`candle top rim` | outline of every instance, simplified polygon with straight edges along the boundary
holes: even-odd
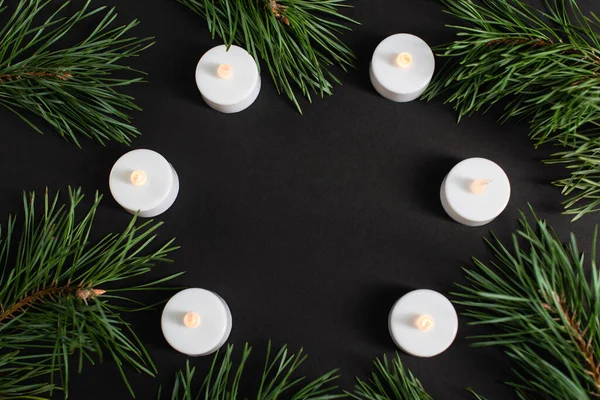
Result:
[[[491,160],[479,157],[474,157],[463,160],[454,166],[445,178],[442,190],[448,204],[458,215],[470,221],[485,222],[496,217],[504,210],[510,201],[511,191],[510,181],[504,170],[497,164]],[[474,180],[482,179],[491,181],[483,192],[478,194],[472,193],[471,186]]]
[[[394,93],[403,94],[409,94],[420,90],[426,87],[430,82],[435,70],[435,58],[433,52],[428,44],[422,39],[417,36],[406,33],[399,33],[387,37],[378,44],[373,54],[371,62],[371,69],[376,80],[386,89]],[[396,63],[396,57],[401,53],[410,53],[412,58],[411,64],[404,67],[399,67]]]
[[[238,103],[249,97],[260,80],[258,68],[255,60],[246,50],[238,46],[232,45],[229,49],[224,45],[219,45],[208,50],[200,59],[196,67],[195,76],[197,86],[203,97],[214,103],[221,105],[233,105]],[[228,79],[224,79],[218,76],[217,72],[219,65],[228,64],[232,70],[232,74]]]
[[[149,149],[135,149],[124,154],[114,163],[109,176],[109,187],[112,195],[117,202],[127,210],[140,211],[149,211],[159,206],[168,196],[174,182],[173,170],[170,164],[161,154]],[[145,184],[137,187],[130,181],[131,174],[136,170],[141,170],[145,172],[147,178]]]
[[[407,353],[421,357],[430,357],[439,354],[447,349],[453,342],[458,332],[458,316],[452,303],[441,293],[428,289],[417,289],[406,294],[396,301],[390,312],[388,320],[390,333],[395,343]],[[427,332],[420,331],[415,324],[416,319],[422,315],[429,315],[435,322],[435,327]]]

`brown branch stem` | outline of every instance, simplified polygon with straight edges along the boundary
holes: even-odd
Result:
[[[544,40],[540,38],[535,39],[531,38],[506,38],[502,39],[498,39],[489,41],[485,43],[488,46],[492,46],[497,44],[501,44],[505,45],[507,44],[514,45],[525,44],[529,44],[533,47],[538,47],[549,46],[554,44],[554,42]]]
[[[58,79],[64,81],[66,81],[73,77],[72,74],[65,72],[56,73],[44,72],[24,72],[20,74],[0,74],[0,83],[18,80],[24,79],[30,77],[37,77],[54,79]]]
[[[515,45],[528,44],[532,48],[537,48],[550,46],[560,44],[565,44],[562,42],[556,43],[550,39],[546,40],[539,38],[536,39],[532,38],[503,38],[489,41],[485,43],[486,46],[505,45]],[[600,64],[600,57],[596,55],[587,54],[579,49],[574,48],[572,49],[564,50],[559,53],[562,54],[573,54],[578,55],[582,57],[582,59],[591,59],[591,61],[595,63]]]
[[[54,286],[39,290],[23,298],[8,308],[0,310],[0,323],[11,317],[16,313],[32,305],[32,304],[45,298],[51,298],[54,296],[64,295],[68,296],[73,294],[87,304],[87,300],[97,297],[105,293],[105,290],[90,288],[84,288],[78,285],[73,286],[69,283],[62,286]]]
[[[276,19],[286,25],[290,25],[290,21],[289,20],[285,15],[285,13],[288,7],[280,4],[278,4],[276,0],[268,0],[268,6],[275,17]]]
[[[592,340],[586,340],[585,330],[582,330],[580,324],[576,319],[576,315],[566,310],[566,305],[563,299],[556,294],[554,294],[555,300],[559,310],[554,310],[563,317],[565,321],[575,344],[581,353],[586,365],[586,372],[591,376],[595,383],[598,390],[598,393],[590,393],[595,397],[600,397],[600,363],[596,358],[592,346]],[[547,304],[543,304],[545,308],[552,311],[552,307]]]

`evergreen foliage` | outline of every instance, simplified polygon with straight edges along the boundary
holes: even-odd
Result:
[[[140,52],[153,44],[150,38],[139,39],[128,34],[139,22],[135,20],[126,25],[113,27],[117,15],[114,9],[106,10],[106,6],[91,10],[89,0],[83,6],[80,10],[69,16],[62,16],[70,2],[66,1],[46,18],[42,16],[49,12],[51,2],[47,0],[20,0],[8,21],[0,30],[0,104],[15,113],[39,133],[43,130],[32,116],[36,116],[44,120],[62,136],[80,146],[79,135],[94,139],[103,144],[110,139],[127,145],[140,133],[131,124],[127,111],[139,109],[132,97],[118,91],[121,87],[142,81],[141,72],[120,63],[128,58],[137,56]],[[103,15],[101,19],[86,38],[71,46],[64,46],[63,41],[75,27],[83,26],[89,19]],[[122,77],[124,72],[138,76],[129,78]],[[0,0],[0,13],[7,9]]]
[[[476,336],[476,346],[500,346],[512,360],[517,380],[512,383],[521,399],[533,399],[580,400],[600,397],[600,285],[599,272],[596,262],[596,234],[589,258],[579,251],[574,234],[565,245],[560,238],[546,222],[533,215],[533,223],[522,213],[520,221],[521,227],[514,235],[511,243],[505,245],[494,235],[488,243],[495,256],[494,260],[487,263],[474,258],[474,267],[464,269],[468,283],[460,286],[458,303],[467,308],[466,315],[474,319],[473,324],[487,325],[497,330],[494,334]]]
[[[444,94],[457,111],[460,119],[475,112],[488,110],[499,103],[504,106],[504,119],[515,118],[529,121],[531,128],[531,138],[536,146],[547,143],[565,148],[553,155],[550,162],[565,164],[571,173],[570,177],[555,182],[568,197],[564,204],[567,212],[577,219],[587,213],[600,210],[600,55],[600,19],[593,14],[587,15],[580,10],[575,0],[544,0],[545,10],[539,10],[520,0],[442,0],[448,13],[458,21],[448,26],[458,31],[456,40],[437,49],[437,55],[449,59],[423,97],[430,99]]]
[[[126,282],[150,272],[157,262],[167,261],[168,254],[176,248],[172,240],[160,246],[155,245],[157,230],[161,224],[150,221],[137,225],[135,216],[122,232],[108,234],[97,241],[91,242],[92,226],[101,197],[98,193],[91,208],[80,218],[75,214],[84,196],[80,189],[69,190],[69,202],[60,205],[58,194],[52,198],[46,191],[41,216],[36,214],[34,193],[24,196],[23,224],[20,239],[16,237],[17,219],[11,216],[1,236],[0,252],[0,399],[46,398],[52,390],[62,390],[67,397],[70,371],[81,370],[85,362],[94,363],[108,357],[115,363],[131,393],[124,369],[126,364],[139,372],[155,375],[156,368],[142,344],[128,323],[122,318],[122,314],[148,308],[131,297],[134,291],[159,290],[161,284],[180,275],[174,274],[136,286],[127,286]]]
[[[301,349],[295,353],[290,353],[286,345],[282,346],[276,353],[272,352],[271,342],[269,342],[266,354],[264,368],[260,371],[249,371],[259,373],[253,374],[251,378],[259,383],[257,391],[251,399],[262,400],[289,399],[294,400],[328,400],[346,397],[346,395],[333,393],[338,389],[333,383],[340,377],[335,369],[307,382],[305,377],[295,377],[297,370],[307,357]],[[177,373],[170,400],[192,400],[196,399],[213,400],[240,400],[250,398],[241,393],[240,384],[245,372],[246,363],[249,359],[252,349],[247,343],[239,360],[234,360],[233,353],[234,346],[229,344],[223,352],[217,352],[213,359],[210,369],[202,381],[200,388],[196,392],[192,387],[194,382],[195,368],[190,368],[189,360],[186,365],[186,369]]]
[[[356,385],[353,393],[347,392],[352,398],[359,400],[432,400],[432,397],[427,393],[418,379],[414,377],[412,373],[403,366],[399,354],[397,354],[390,362],[384,354],[382,360],[375,359],[374,364],[375,370],[368,381],[361,380],[360,378],[356,378]]]
[[[256,1],[240,0],[176,0],[206,19],[209,30],[213,37],[218,36],[229,46],[235,44],[244,48],[257,60],[262,59],[279,92],[284,92],[301,113],[301,108],[296,98],[295,90],[300,89],[301,93],[310,101],[312,92],[322,96],[332,94],[333,84],[341,82],[329,68],[334,65],[345,71],[354,64],[354,56],[352,52],[338,37],[343,31],[349,29],[344,23],[357,23],[339,12],[338,8],[347,6],[344,0],[260,0]]]

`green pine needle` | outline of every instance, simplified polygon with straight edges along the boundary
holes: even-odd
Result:
[[[512,384],[522,399],[533,399],[580,400],[600,397],[600,285],[599,272],[596,262],[596,248],[597,230],[594,236],[594,244],[588,260],[579,250],[573,234],[565,245],[548,224],[533,214],[534,222],[530,223],[525,214],[520,214],[521,229],[514,234],[512,242],[505,245],[494,235],[488,243],[495,255],[495,260],[486,263],[474,258],[475,268],[464,269],[469,284],[460,285],[459,302],[467,308],[466,315],[474,319],[473,324],[488,325],[496,329],[494,334],[475,336],[477,346],[501,346],[512,360],[518,380]]]
[[[378,359],[374,361],[375,370],[368,381],[364,381],[356,377],[356,385],[353,393],[347,392],[352,398],[359,400],[432,400],[432,398],[425,390],[419,381],[409,370],[405,369],[401,361],[399,353],[389,363],[385,354],[382,360]]]
[[[315,93],[322,97],[326,94],[331,96],[333,85],[341,82],[330,70],[330,66],[338,66],[344,71],[353,66],[355,57],[352,52],[338,37],[345,30],[350,29],[342,23],[358,23],[338,12],[339,7],[348,7],[343,0],[260,0],[256,1],[240,0],[176,0],[206,19],[208,27],[214,39],[217,34],[228,46],[236,44],[244,48],[257,60],[262,59],[274,81],[278,91],[284,92],[301,113],[301,109],[294,92],[297,88],[311,102],[311,93]]]
[[[545,11],[538,10],[519,0],[443,0],[447,13],[458,19],[457,23],[448,26],[458,31],[456,40],[437,49],[438,56],[450,58],[423,97],[429,99],[448,93],[446,101],[453,104],[460,118],[479,111],[485,112],[498,103],[504,104],[504,120],[509,118],[524,119],[531,124],[531,137],[535,144],[549,143],[568,148],[563,152],[555,154],[550,162],[566,164],[572,171],[571,178],[556,182],[570,198],[565,202],[566,212],[578,218],[587,213],[600,210],[599,184],[600,166],[597,161],[600,115],[600,19],[593,14],[585,15],[579,8],[575,0],[544,0]]]
[[[269,341],[266,356],[265,363],[262,373],[253,376],[260,384],[253,399],[262,400],[290,399],[295,400],[329,400],[348,397],[342,394],[333,393],[338,389],[333,384],[339,377],[336,370],[330,371],[309,382],[303,377],[294,377],[295,372],[307,358],[302,349],[291,355],[285,345],[276,353],[272,353],[271,345]],[[240,361],[233,361],[233,345],[228,345],[221,357],[220,351],[214,356],[212,364],[199,389],[193,391],[192,386],[194,382],[195,368],[191,368],[188,360],[185,370],[177,373],[170,400],[240,400],[249,398],[241,394],[240,383],[245,371],[245,367],[250,355],[252,348],[246,343]]]
[[[50,365],[51,361],[49,358],[45,359],[42,357],[34,359],[19,354],[17,351],[0,354],[0,398],[5,399],[25,399],[42,400],[47,398],[47,394],[59,388],[51,384],[45,382],[39,383],[40,378],[45,379],[53,372],[45,365]],[[39,382],[35,383],[37,378]]]
[[[102,144],[110,140],[128,145],[140,132],[130,124],[129,110],[139,110],[132,97],[119,92],[119,87],[142,81],[142,77],[124,78],[114,76],[123,72],[139,75],[144,74],[120,63],[127,58],[134,57],[153,44],[150,38],[139,39],[128,35],[139,22],[135,20],[124,26],[112,27],[117,15],[113,8],[107,11],[105,6],[90,11],[90,1],[86,2],[81,9],[70,16],[62,16],[69,2],[65,2],[47,17],[42,17],[51,1],[46,0],[20,0],[8,22],[0,30],[0,105],[12,111],[38,132],[42,133],[42,128],[27,114],[32,114],[41,118],[51,125],[61,136],[80,146],[79,135],[97,140]],[[87,19],[103,15],[102,19],[85,39],[70,47],[64,47],[61,42],[75,26],[86,25]],[[0,12],[5,11],[0,0]]]
[[[160,223],[150,221],[137,225],[135,216],[122,232],[106,235],[98,241],[90,242],[92,226],[101,197],[97,193],[93,205],[81,219],[76,217],[76,210],[83,198],[81,189],[69,190],[69,203],[60,206],[58,194],[52,198],[45,192],[42,216],[36,215],[34,194],[24,196],[24,219],[20,241],[15,238],[16,219],[11,217],[3,234],[0,248],[0,399],[44,398],[54,389],[62,389],[68,396],[68,380],[71,370],[81,371],[84,362],[102,361],[105,355],[115,363],[132,395],[132,391],[125,374],[124,365],[128,364],[136,371],[154,375],[156,369],[146,350],[127,322],[122,319],[122,313],[146,308],[126,295],[128,291],[153,290],[182,273],[173,274],[140,286],[123,287],[123,281],[149,273],[157,262],[168,261],[168,254],[176,248],[172,240],[152,250]]]
[[[562,193],[569,198],[563,202],[566,209],[565,213],[574,215],[573,220],[577,220],[586,214],[592,212],[600,211],[600,138],[578,137],[572,146],[567,146],[566,150],[554,154],[554,158],[545,162],[552,164],[565,164],[567,169],[571,170],[571,176],[554,182],[554,184],[562,188]]]

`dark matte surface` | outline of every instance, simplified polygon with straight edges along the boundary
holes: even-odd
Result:
[[[396,104],[377,96],[368,80],[368,61],[378,41],[395,32],[412,32],[434,45],[450,40],[454,34],[443,26],[449,21],[437,1],[394,0],[356,1],[348,14],[363,23],[344,37],[358,55],[358,69],[344,76],[332,97],[302,104],[305,114],[300,116],[284,97],[278,96],[269,78],[264,73],[262,92],[253,107],[235,116],[216,113],[203,104],[192,77],[197,59],[217,42],[211,40],[203,20],[172,0],[104,1],[118,6],[121,23],[140,17],[139,36],[154,35],[158,43],[133,62],[136,67],[149,71],[149,83],[129,88],[145,111],[135,113],[135,124],[144,133],[132,147],[153,149],[163,154],[177,169],[182,187],[176,204],[158,219],[166,221],[160,236],[163,241],[175,235],[182,249],[173,254],[176,263],[164,265],[164,272],[187,271],[177,284],[207,288],[221,294],[230,305],[235,320],[230,342],[240,346],[247,340],[255,346],[255,361],[259,363],[267,339],[296,348],[303,346],[310,356],[304,370],[310,376],[338,366],[343,370],[342,387],[350,389],[355,375],[365,376],[371,369],[372,358],[396,350],[387,332],[387,314],[394,301],[409,290],[427,287],[447,294],[462,277],[460,269],[473,254],[486,259],[489,255],[481,239],[491,228],[505,240],[516,227],[517,212],[529,202],[565,236],[571,230],[577,233],[583,248],[588,248],[597,214],[573,224],[560,213],[561,192],[548,182],[565,174],[560,167],[541,164],[551,149],[534,150],[527,138],[527,126],[520,123],[496,124],[497,113],[472,117],[457,125],[455,112],[440,102]],[[121,229],[130,218],[109,196],[107,179],[112,163],[128,149],[113,144],[106,149],[88,140],[80,151],[50,130],[42,137],[5,109],[0,111],[3,180],[0,203],[3,215],[21,211],[21,191],[82,185],[90,198],[96,188],[107,195],[100,209],[96,226],[98,234]],[[510,378],[510,364],[499,350],[469,348],[466,337],[477,332],[461,317],[458,337],[450,350],[430,360],[403,355],[402,359],[437,399],[468,398],[461,388],[471,386],[491,399],[510,399],[514,395],[500,382]],[[459,160],[474,156],[488,157],[501,165],[511,179],[513,194],[507,210],[490,225],[479,228],[463,227],[446,217],[438,201],[439,185],[444,175]],[[131,379],[139,399],[155,399],[159,384],[171,386],[174,370],[184,366],[185,357],[170,349],[161,336],[159,310],[128,317],[155,359],[161,373],[156,380],[132,373]],[[115,366],[107,361],[71,378],[71,399],[129,398]],[[203,371],[211,359],[199,357],[191,362]],[[161,292],[147,300],[161,300]],[[593,1],[580,1],[584,8]]]

